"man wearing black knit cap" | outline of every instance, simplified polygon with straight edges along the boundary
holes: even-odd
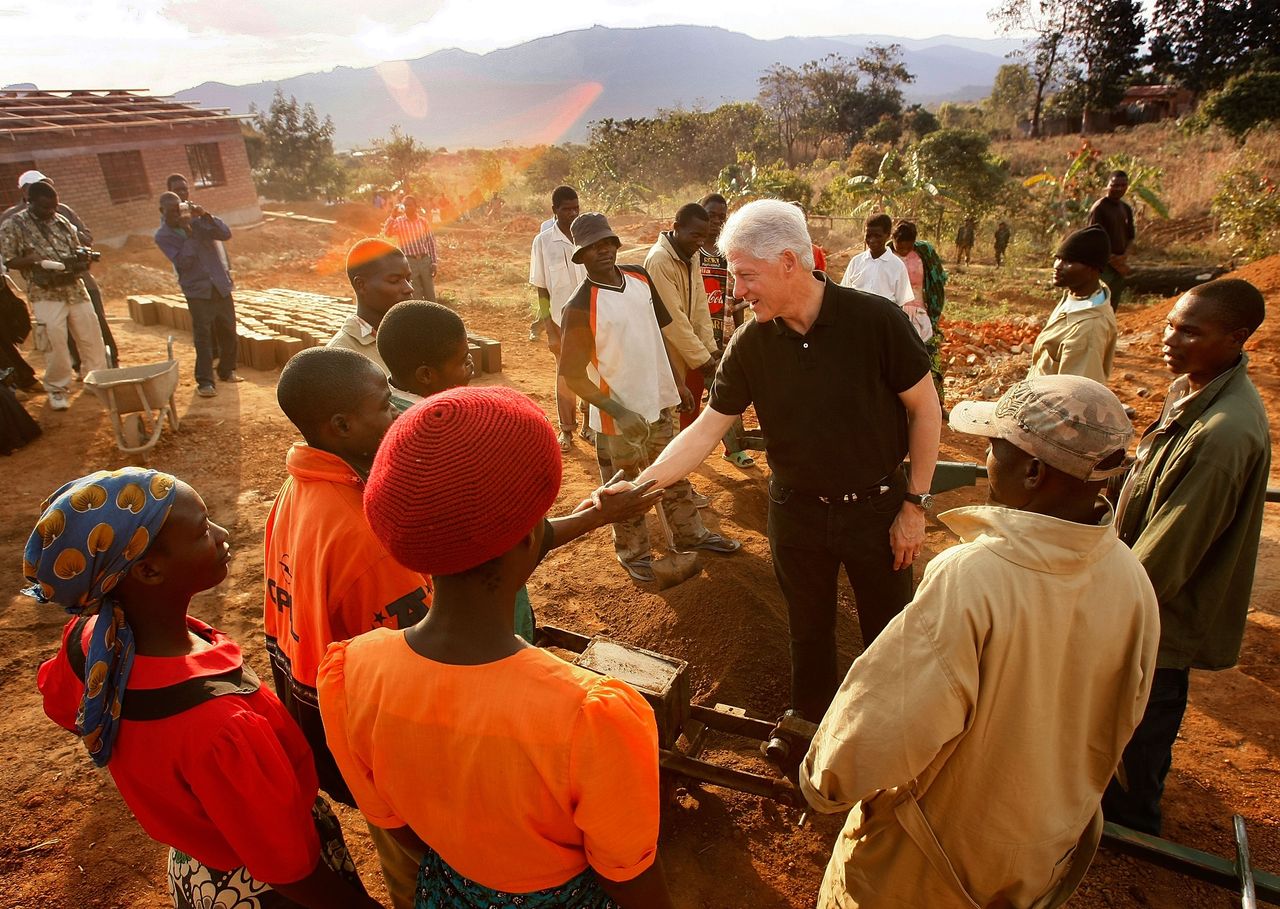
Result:
[[[1063,299],[1053,311],[1034,344],[1028,379],[1044,375],[1065,374],[1085,376],[1105,385],[1112,369],[1117,333],[1117,326],[1109,287],[1099,279],[1110,257],[1110,242],[1106,231],[1095,225],[1067,235],[1055,250],[1054,285],[1066,289]]]

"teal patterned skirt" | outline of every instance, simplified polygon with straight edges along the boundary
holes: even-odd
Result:
[[[619,909],[602,889],[594,871],[590,868],[561,885],[534,892],[511,893],[494,890],[463,877],[448,866],[436,852],[428,847],[420,864],[415,909],[507,909],[512,906],[521,909]]]

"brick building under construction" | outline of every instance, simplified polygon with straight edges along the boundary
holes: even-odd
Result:
[[[192,198],[232,226],[261,220],[261,213],[238,117],[222,109],[209,109],[133,90],[88,90],[50,91],[7,89],[0,91],[0,211],[21,199],[16,177],[28,169],[40,170],[55,183],[61,201],[71,206],[94,233],[96,245],[120,245],[131,235],[151,235],[159,223],[157,198],[165,189],[165,179],[172,173],[183,173],[189,179]]]

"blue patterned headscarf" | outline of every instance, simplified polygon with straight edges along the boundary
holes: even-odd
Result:
[[[96,765],[103,766],[109,761],[118,727],[122,702],[134,656],[134,637],[121,609],[109,595],[129,569],[146,551],[168,516],[176,494],[176,480],[172,475],[130,466],[118,471],[101,471],[64,485],[44,503],[42,513],[24,551],[23,574],[33,585],[24,592],[43,603],[55,603],[74,615],[98,615],[85,659],[85,690],[76,721],[77,730]]]

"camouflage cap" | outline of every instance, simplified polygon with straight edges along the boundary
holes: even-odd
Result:
[[[963,402],[951,410],[950,425],[955,431],[992,438],[1000,438],[1068,475],[1087,481],[1100,480],[1123,473],[1124,466],[1101,470],[1096,466],[1117,451],[1125,449],[1133,434],[1133,428],[1120,401],[1108,388],[1090,378],[1068,375],[1048,375],[1025,380],[1014,385],[996,402]]]

